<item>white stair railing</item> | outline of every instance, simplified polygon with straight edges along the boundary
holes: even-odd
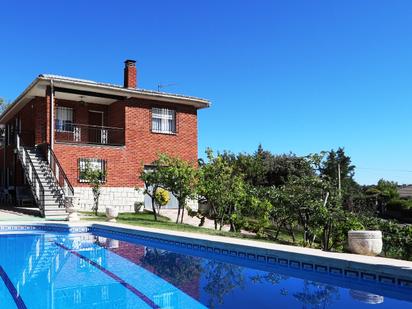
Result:
[[[44,210],[44,188],[39,176],[36,171],[34,165],[26,148],[22,146],[22,142],[18,133],[16,136],[16,143],[17,153],[23,167],[25,174],[33,193],[36,202],[39,208],[43,212]]]

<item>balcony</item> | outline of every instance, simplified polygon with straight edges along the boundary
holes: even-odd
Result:
[[[81,144],[101,145],[116,146],[124,146],[124,129],[122,128],[102,126],[79,124],[71,124],[71,123],[64,126],[56,127],[55,132],[55,138],[56,142],[64,143]]]

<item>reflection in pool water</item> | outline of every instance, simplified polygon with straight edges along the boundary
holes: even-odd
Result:
[[[207,258],[188,255],[162,249],[154,243],[145,246],[89,234],[21,234],[17,235],[0,235],[0,265],[4,271],[0,285],[1,308],[16,308],[20,301],[27,308],[219,308],[341,308],[346,307],[359,308],[376,304],[383,308],[403,308],[412,307],[409,302],[379,295],[357,289],[348,289],[325,283],[302,279],[283,274],[282,271],[264,271]]]

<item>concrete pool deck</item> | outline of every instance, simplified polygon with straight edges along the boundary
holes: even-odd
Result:
[[[32,222],[46,222],[42,218],[25,214],[6,209],[0,209],[0,222],[7,222],[12,223],[17,221]]]
[[[26,221],[6,222],[2,221],[0,225],[0,231],[3,226],[46,226],[59,228],[72,228],[76,230],[82,227],[94,233],[105,233],[114,238],[134,238],[144,241],[156,241],[162,244],[184,250],[195,250],[200,254],[211,254],[236,258],[249,263],[253,262],[261,265],[268,265],[285,266],[293,270],[305,271],[320,275],[334,275],[348,279],[363,279],[367,281],[412,288],[412,262],[408,261],[381,257],[374,257],[345,253],[326,252],[322,250],[264,242],[256,240],[251,240],[211,235],[135,226],[117,223],[99,222],[80,222],[72,223],[66,222]]]

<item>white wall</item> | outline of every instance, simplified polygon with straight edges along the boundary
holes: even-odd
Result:
[[[101,194],[99,200],[99,211],[104,211],[107,206],[114,206],[118,208],[120,212],[134,212],[134,202],[143,202],[144,200],[143,188],[138,189],[127,187],[101,187]],[[94,203],[92,189],[88,187],[75,187],[74,190],[75,197],[78,199],[78,206],[80,210],[84,210],[91,211]]]
[[[144,203],[146,209],[151,210],[151,206],[150,197],[146,196],[146,200],[145,202],[144,189],[142,188],[137,189],[128,187],[101,187],[101,194],[99,200],[99,211],[104,212],[106,207],[110,206],[114,206],[118,208],[119,212],[134,212],[134,202],[140,202]],[[92,189],[89,187],[74,187],[75,198],[74,203],[79,202],[77,206],[79,210],[87,211],[91,211],[94,204]],[[194,210],[198,210],[198,204],[197,200],[187,200],[187,206]],[[174,204],[166,208],[177,208],[177,200],[176,203],[169,203]]]

